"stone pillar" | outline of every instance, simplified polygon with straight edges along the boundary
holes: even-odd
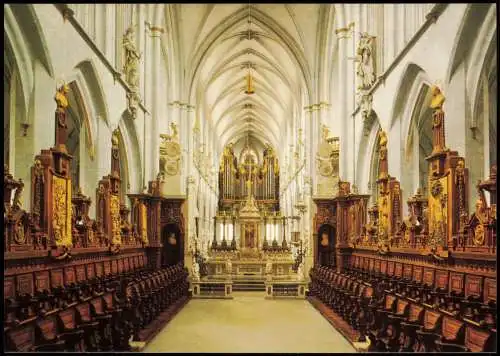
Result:
[[[305,128],[306,126],[305,135],[305,152],[309,152],[309,157],[306,158],[306,170],[310,177],[314,176],[314,166],[315,168],[313,152],[314,151],[313,146],[313,137],[314,137],[312,125],[312,110],[311,106],[307,106],[304,108],[305,112]]]
[[[161,97],[167,93],[162,92],[162,83],[163,79],[158,74],[162,72],[160,66],[162,65],[161,56],[161,34],[164,30],[158,26],[149,25],[150,49],[150,54],[149,59],[151,63],[149,76],[150,80],[150,83],[145,83],[150,87],[151,107],[151,123],[150,127],[151,133],[151,165],[149,168],[152,179],[155,179],[159,171],[159,122],[166,119],[162,116],[162,104],[164,99]]]

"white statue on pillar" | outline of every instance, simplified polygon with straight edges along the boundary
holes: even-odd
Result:
[[[226,266],[227,274],[230,275],[232,274],[232,263],[230,258],[227,258],[226,261]]]
[[[366,33],[361,33],[360,38],[357,50],[358,60],[358,66],[356,72],[359,81],[358,88],[360,90],[367,90],[371,88],[375,81],[375,64],[373,52],[374,52],[374,37]]]
[[[272,278],[272,263],[270,259],[267,259],[266,264],[266,278],[267,280],[271,280]]]
[[[200,268],[195,256],[193,254],[192,261],[192,279],[195,281],[199,281],[200,279]]]
[[[128,109],[133,118],[136,118],[138,105],[140,101],[139,88],[139,63],[141,56],[136,47],[135,40],[135,36],[133,27],[129,27],[123,37],[123,45],[124,61],[123,72],[125,75],[125,80],[130,87],[130,92],[127,93]]]
[[[304,259],[302,259],[298,267],[297,274],[297,278],[299,281],[304,279]]]

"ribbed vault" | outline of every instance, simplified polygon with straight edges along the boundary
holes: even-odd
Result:
[[[185,81],[189,102],[196,107],[197,117],[211,127],[218,140],[219,149],[229,142],[235,142],[249,132],[257,140],[278,147],[288,120],[292,120],[294,113],[301,112],[303,104],[302,99],[311,95],[311,75],[316,43],[317,24],[321,5],[251,4],[215,4],[199,5],[182,4],[175,7],[180,19],[181,49],[183,59],[186,64]],[[246,76],[250,71],[256,93],[250,95],[245,94]]]

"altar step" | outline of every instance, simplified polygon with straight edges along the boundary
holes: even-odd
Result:
[[[233,280],[233,284],[232,289],[234,291],[265,291],[265,286],[264,281],[241,280]]]

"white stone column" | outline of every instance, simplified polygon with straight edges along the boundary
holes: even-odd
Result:
[[[162,80],[165,80],[158,75],[161,71],[160,65],[162,65],[161,56],[161,34],[163,30],[159,27],[155,25],[150,25],[148,29],[149,37],[148,39],[150,52],[149,58],[150,64],[151,62],[149,76],[150,82],[148,87],[151,88],[149,92],[151,113],[151,126],[150,124],[151,136],[150,165],[149,169],[151,178],[155,179],[159,171],[159,136],[160,132],[159,127],[159,121],[165,119],[162,117],[163,113],[162,106],[163,98],[166,94],[163,90]]]
[[[121,71],[121,68],[117,68],[116,57],[116,46],[114,42],[121,41],[121,34],[117,33],[116,24],[116,4],[104,4],[104,19],[105,27],[103,37],[103,52],[108,59],[114,66],[116,70]]]
[[[346,28],[337,28],[338,36],[338,55],[337,59],[338,63],[338,71],[337,75],[338,81],[337,85],[341,88],[337,101],[337,111],[338,117],[336,118],[339,125],[337,132],[340,138],[339,176],[344,180],[348,173],[348,158],[347,153],[348,149],[347,128],[349,112],[348,100],[347,97],[349,92],[347,83],[348,79],[348,71],[350,67],[348,62],[349,50],[348,51],[349,45],[348,38],[350,29]]]
[[[186,169],[189,175],[192,175],[195,168],[194,166],[193,157],[194,150],[195,148],[193,135],[194,111],[194,106],[189,104],[185,104],[184,111],[183,120],[185,123],[184,127],[185,127],[187,135],[186,137],[187,141],[186,142],[186,146],[188,150],[188,156]]]
[[[344,39],[345,43],[345,60],[347,61],[346,66],[345,90],[346,94],[345,101],[347,110],[345,117],[342,118],[344,128],[340,141],[341,150],[340,155],[345,158],[344,170],[340,177],[343,181],[348,181],[354,184],[355,164],[355,152],[357,148],[355,144],[355,136],[352,113],[354,112],[356,100],[356,66],[357,62],[355,60],[356,52],[357,33],[359,30],[359,22],[356,22],[353,28],[349,29],[348,38]],[[342,158],[341,160],[341,167],[342,165]]]

